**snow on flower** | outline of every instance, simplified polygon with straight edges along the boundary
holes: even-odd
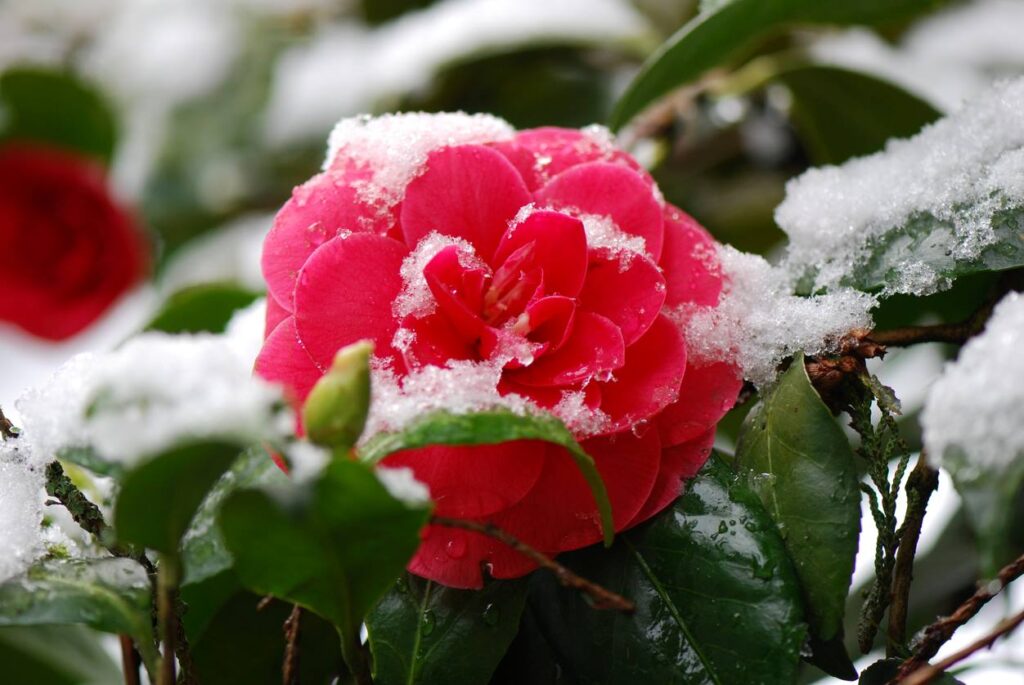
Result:
[[[0,526],[0,582],[22,572],[45,551],[41,534],[41,526],[43,518],[43,499],[44,469],[21,444],[21,439],[0,442],[0,518],[4,525]]]
[[[430,492],[428,486],[415,478],[413,470],[409,468],[393,468],[379,467],[375,472],[378,479],[388,492],[394,497],[412,506],[421,506],[430,502]]]

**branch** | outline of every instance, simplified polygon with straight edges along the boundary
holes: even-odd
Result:
[[[142,565],[151,576],[157,572],[152,563],[143,553],[113,542],[115,537],[112,529],[106,522],[100,509],[86,497],[68,477],[57,460],[47,464],[45,472],[46,478],[45,488],[47,493],[67,509],[76,523],[95,538],[97,542],[110,552],[113,556],[132,559]]]
[[[1016,615],[1002,621],[986,635],[946,658],[933,665],[925,665],[917,669],[905,680],[901,681],[902,685],[924,685],[940,675],[949,668],[982,649],[990,648],[998,638],[1009,634],[1024,622],[1024,610]]]
[[[926,628],[912,656],[904,661],[892,682],[898,682],[926,664],[952,636],[957,629],[977,614],[983,606],[1000,592],[1009,583],[1024,574],[1024,554],[998,572],[996,579],[982,586],[950,615],[940,619]]]
[[[302,610],[298,605],[294,605],[292,610],[283,627],[286,641],[286,646],[282,670],[282,679],[283,685],[299,685],[299,648],[298,644],[300,633]]]
[[[562,585],[581,591],[591,599],[596,609],[613,609],[626,613],[635,612],[635,604],[629,600],[586,579],[581,577],[562,565],[492,524],[437,516],[433,516],[430,522],[435,525],[466,530],[488,536],[501,542],[553,573]]]
[[[140,663],[140,657],[138,652],[135,647],[132,639],[130,635],[121,634],[119,637],[122,659],[122,667],[125,685],[140,685],[139,669]]]
[[[19,433],[18,429],[13,424],[4,414],[1,407],[0,409],[0,436],[4,440],[13,439],[18,437]]]
[[[938,487],[938,472],[928,464],[926,452],[922,451],[905,487],[908,499],[907,509],[900,532],[900,540],[893,574],[892,597],[889,610],[888,637],[889,652],[894,653],[904,650],[906,642],[906,626],[911,582],[913,577],[913,563],[929,499]]]

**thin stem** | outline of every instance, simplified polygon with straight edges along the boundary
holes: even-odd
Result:
[[[0,410],[0,436],[4,440],[18,438],[19,432],[8,418],[4,414],[1,407]]]
[[[1010,633],[1024,622],[1024,610],[1016,615],[1002,621],[984,636],[933,665],[924,665],[914,671],[905,679],[901,681],[902,685],[924,685],[940,675],[949,668],[979,651],[991,647],[997,639]]]
[[[122,659],[122,667],[125,685],[140,685],[140,678],[139,674],[140,658],[138,651],[136,650],[132,639],[129,635],[121,634],[119,637]]]
[[[906,628],[910,589],[913,576],[913,563],[929,499],[938,487],[938,471],[928,464],[926,452],[922,451],[915,466],[908,479],[906,489],[908,500],[907,508],[900,534],[900,539],[893,576],[892,597],[889,613],[887,653],[891,656],[906,654]]]
[[[579,576],[539,551],[529,546],[493,524],[435,516],[431,518],[431,524],[471,531],[496,539],[535,562],[541,567],[551,571],[562,585],[581,591],[591,599],[595,609],[613,609],[626,613],[635,612],[635,604],[622,596]]]
[[[84,530],[92,535],[96,541],[115,557],[129,558],[141,564],[151,576],[157,571],[151,561],[141,552],[114,542],[113,530],[106,522],[100,509],[84,495],[65,473],[61,464],[56,460],[46,466],[46,479],[45,488],[47,493],[67,509],[76,523]]]
[[[180,618],[186,610],[186,604],[182,601],[180,590],[175,588],[173,594],[173,604],[175,615],[175,627],[176,631],[175,652],[181,671],[180,685],[195,685],[198,681],[196,676],[188,639],[184,625]]]
[[[157,685],[174,685],[176,677],[175,648],[177,632],[177,619],[174,598],[177,581],[177,574],[176,561],[168,555],[163,555],[160,560],[158,568],[157,598],[158,620],[160,636],[163,648],[160,669],[158,674]]]
[[[282,679],[283,685],[299,685],[299,641],[302,611],[298,605],[294,605],[289,617],[284,623],[284,629],[286,645],[282,669]]]
[[[1008,584],[1024,574],[1024,554],[1000,570],[995,579],[983,585],[950,615],[940,619],[926,628],[920,641],[911,656],[903,662],[894,680],[897,682],[927,663],[952,636],[956,630],[978,613],[982,607],[1000,592]]]

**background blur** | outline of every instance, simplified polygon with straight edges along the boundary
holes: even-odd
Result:
[[[601,123],[644,58],[697,12],[697,0],[4,0],[0,5],[0,141],[27,137],[84,150],[106,164],[113,192],[141,219],[154,254],[152,275],[87,331],[60,343],[43,342],[0,322],[0,403],[6,411],[25,388],[40,381],[75,352],[109,348],[155,320],[166,330],[218,329],[234,310],[260,295],[259,246],[275,212],[295,186],[320,170],[327,134],[339,117],[402,110],[491,112],[520,127]],[[1001,77],[1024,73],[1024,0],[942,2],[937,10],[893,26],[845,29],[796,29],[774,37],[642,115],[622,136],[622,144],[652,169],[667,198],[692,214],[722,242],[770,256],[779,249],[782,235],[771,218],[788,180],[806,168],[876,151],[889,137],[910,135]],[[931,507],[922,549],[912,625],[949,609],[970,592],[977,572],[971,542],[948,481]],[[951,291],[922,300],[891,298],[877,315],[880,327],[937,319],[957,320],[980,300],[991,276],[964,279]],[[879,375],[895,388],[911,418],[950,351],[938,345],[890,354]],[[1023,683],[1024,640],[1020,637],[973,661],[980,665],[958,677],[969,683]],[[26,130],[11,113],[30,107],[46,124]],[[972,625],[991,626],[1008,608],[996,601]],[[871,573],[871,552],[859,555],[855,585],[867,582]],[[733,416],[723,428],[721,440],[727,447],[742,416]],[[943,653],[978,636],[969,625]],[[861,549],[872,550],[871,531],[867,529]],[[1024,604],[1019,588],[1005,602]]]

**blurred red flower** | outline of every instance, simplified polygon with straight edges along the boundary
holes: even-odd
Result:
[[[68,151],[20,142],[0,145],[0,319],[15,324],[34,336],[56,341],[75,335],[99,318],[120,296],[143,276],[149,262],[146,242],[132,217],[112,198],[103,169],[93,160]]]

